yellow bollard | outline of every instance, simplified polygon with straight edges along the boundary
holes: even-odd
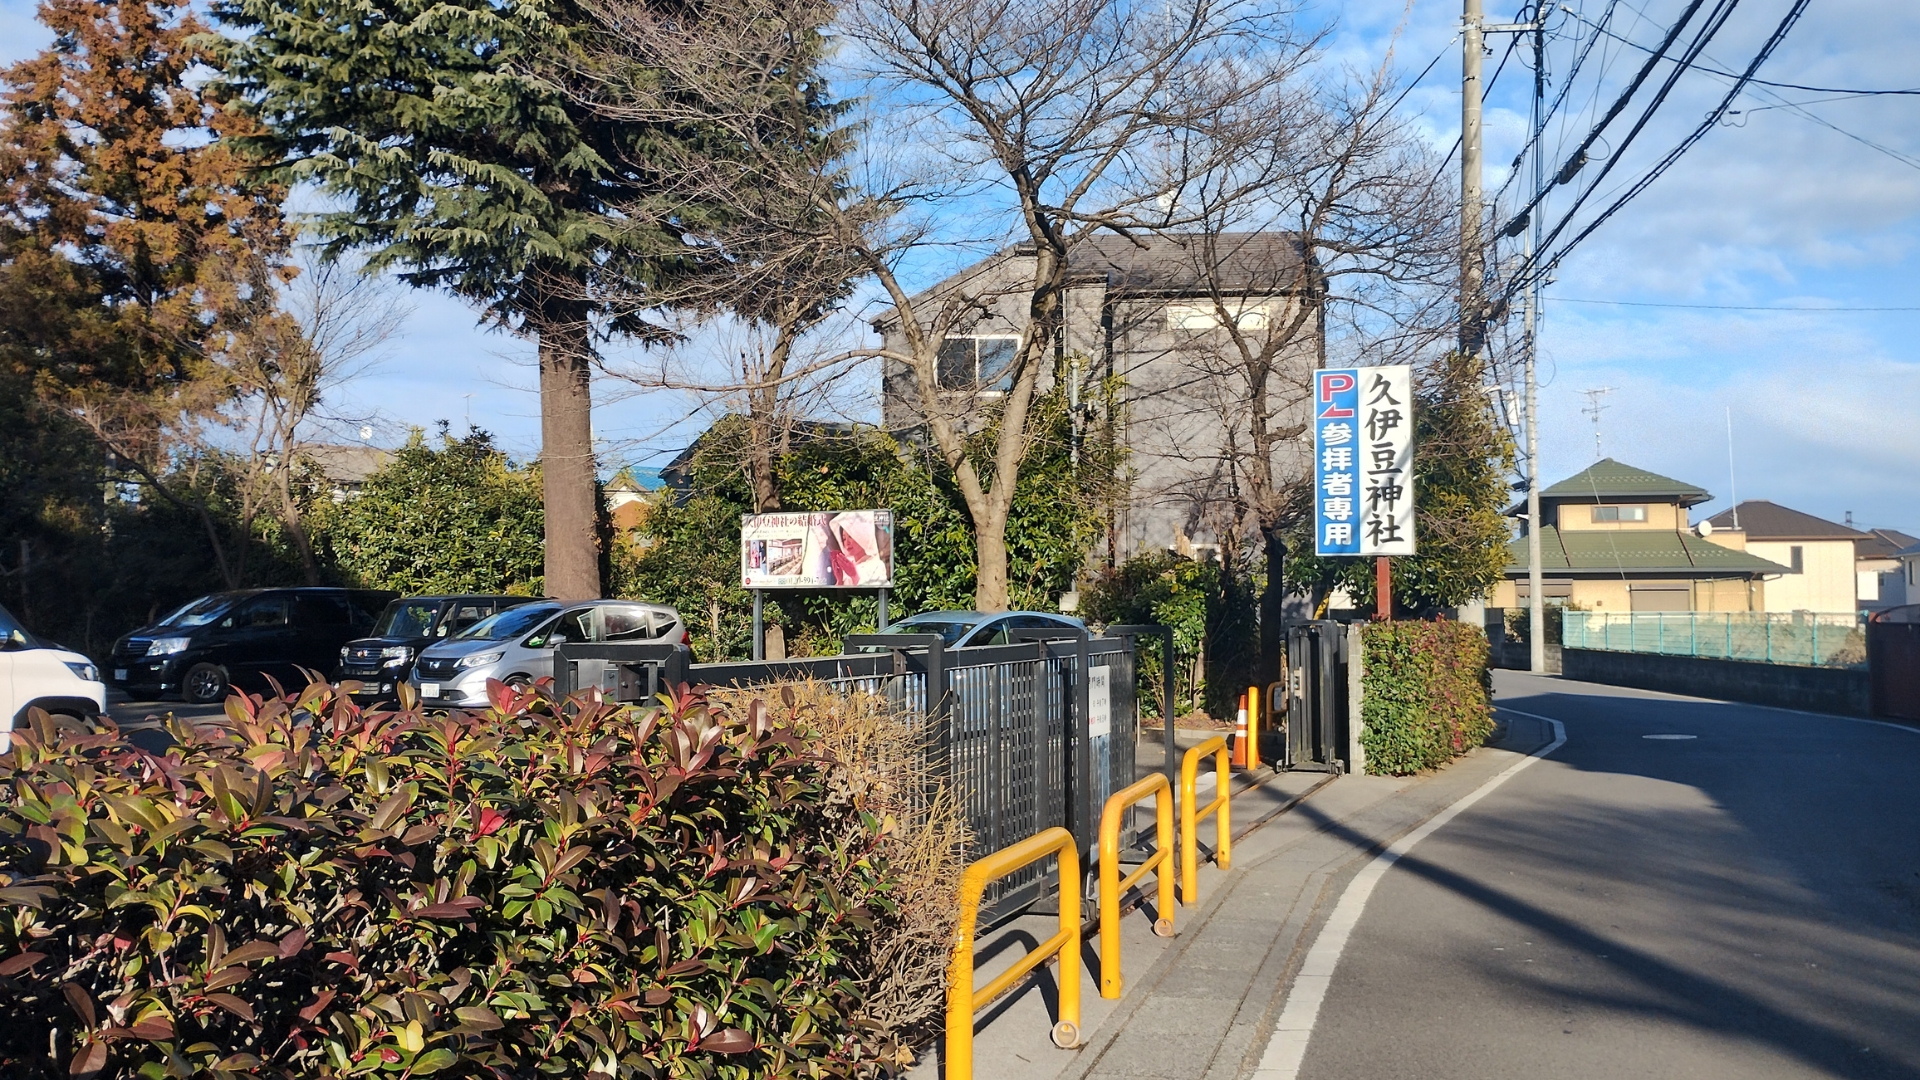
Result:
[[[1054,1044],[1071,1049],[1079,1044],[1081,959],[1079,949],[1081,884],[1078,855],[1072,835],[1065,828],[1054,827],[973,862],[964,873],[959,891],[960,917],[949,975],[945,1063],[945,1080],[972,1080],[974,1014],[978,1003],[987,1003],[1012,987],[1055,953],[1060,957],[1059,988],[1059,1020],[1050,1032]],[[973,987],[973,948],[980,901],[988,883],[1051,855],[1058,855],[1059,893],[1059,930],[1009,969],[978,990]]]
[[[1171,799],[1172,789],[1164,774],[1153,774],[1110,796],[1103,809],[1099,843],[1100,990],[1102,998],[1113,999],[1122,995],[1119,904],[1122,894],[1152,872],[1157,872],[1158,914],[1153,931],[1162,938],[1173,935],[1174,883],[1173,853],[1175,844]],[[1118,867],[1120,817],[1127,808],[1151,795],[1156,801],[1156,853],[1123,880]]]
[[[1223,871],[1230,868],[1230,848],[1231,844],[1229,800],[1231,775],[1227,742],[1224,736],[1216,736],[1187,751],[1182,761],[1180,796],[1182,862],[1180,879],[1182,903],[1195,904],[1199,899],[1196,827],[1199,819],[1217,812],[1217,845],[1215,860]],[[1195,808],[1197,771],[1200,760],[1209,754],[1214,756],[1217,793],[1213,800],[1203,808]]]
[[[1261,764],[1259,748],[1261,708],[1262,704],[1259,686],[1251,686],[1246,690],[1247,710],[1247,735],[1248,744],[1245,756],[1245,767],[1251,770],[1259,768]]]

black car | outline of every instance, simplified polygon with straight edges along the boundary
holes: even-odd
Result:
[[[325,674],[335,667],[342,644],[370,632],[381,609],[395,597],[394,592],[335,588],[281,588],[215,593],[184,605],[160,621],[124,636],[114,645],[108,673],[112,682],[137,699],[152,699],[176,693],[191,704],[220,702],[231,687],[267,691],[269,675],[287,689],[303,684],[302,668]]]
[[[452,636],[499,611],[540,600],[535,597],[494,595],[412,596],[391,602],[382,613],[370,636],[350,641],[339,650],[339,679],[360,681],[363,689],[353,695],[355,700],[364,703],[391,699],[397,684],[407,679],[422,648]]]

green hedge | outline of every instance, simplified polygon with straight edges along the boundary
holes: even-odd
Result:
[[[1362,735],[1367,772],[1378,775],[1405,775],[1441,766],[1484,741],[1493,729],[1487,639],[1480,629],[1451,620],[1375,622],[1363,627]]]
[[[447,714],[361,712],[324,684],[283,700],[231,699],[219,723],[169,723],[176,745],[158,757],[129,744],[109,722],[90,732],[36,714],[0,762],[0,1050],[0,1074],[10,1078],[254,1077],[750,1078],[847,1076],[875,1070],[865,1032],[857,1030],[863,942],[894,903],[880,825],[785,717],[758,701],[727,709],[685,695],[666,708],[616,707],[585,696],[559,701],[493,684],[494,708]]]

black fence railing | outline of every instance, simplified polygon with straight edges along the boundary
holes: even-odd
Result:
[[[1084,632],[1016,631],[1013,643],[948,650],[936,635],[885,634],[848,637],[842,655],[789,660],[695,664],[685,646],[634,644],[565,644],[556,654],[556,690],[565,693],[596,686],[613,701],[646,701],[673,685],[755,686],[810,679],[884,696],[923,726],[922,748],[933,783],[948,782],[963,808],[977,857],[1058,825],[1073,833],[1089,867],[1097,840],[1098,813],[1109,796],[1135,779],[1138,726],[1135,638],[1157,628],[1129,627],[1126,636],[1092,637]],[[1011,913],[1042,899],[1054,877],[1050,865],[1036,864],[998,882],[987,899],[996,914]]]

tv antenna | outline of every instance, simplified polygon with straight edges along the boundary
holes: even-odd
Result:
[[[1601,415],[1608,406],[1602,403],[1601,397],[1612,392],[1617,388],[1611,387],[1586,389],[1582,393],[1588,400],[1588,404],[1581,411],[1593,422],[1596,451],[1596,461],[1603,457],[1602,446]]]

